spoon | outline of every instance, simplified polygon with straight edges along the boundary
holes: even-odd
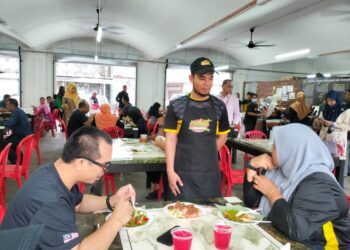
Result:
[[[135,205],[135,197],[133,196],[131,196],[131,200],[132,206],[134,209],[134,210],[138,210],[140,208],[136,208]],[[131,193],[132,191],[132,189],[130,184],[129,183],[129,189]]]

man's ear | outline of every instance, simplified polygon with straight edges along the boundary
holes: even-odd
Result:
[[[79,172],[83,170],[84,166],[84,160],[82,159],[75,159],[73,162],[73,166],[75,170]]]

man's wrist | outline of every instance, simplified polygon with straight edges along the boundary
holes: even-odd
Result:
[[[107,195],[106,198],[106,205],[109,210],[113,211],[113,208],[111,203],[111,199],[112,195]]]

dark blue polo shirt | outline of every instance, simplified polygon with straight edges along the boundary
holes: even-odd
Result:
[[[39,224],[43,224],[44,228],[41,234],[38,247],[42,249],[70,249],[79,244],[81,239],[75,223],[75,206],[79,204],[82,200],[82,195],[76,185],[70,190],[64,185],[53,164],[39,168],[16,194],[6,213],[5,217],[1,226],[2,229],[10,229]]]
[[[18,135],[25,136],[29,135],[33,133],[29,125],[27,116],[23,110],[17,107],[11,113],[9,120],[7,120],[4,124],[5,127],[10,129],[13,131],[13,135]]]

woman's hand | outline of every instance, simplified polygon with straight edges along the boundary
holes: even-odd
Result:
[[[271,205],[277,200],[283,197],[279,190],[277,186],[268,178],[264,176],[261,176],[255,175],[253,178],[254,185],[253,186],[255,189],[259,191],[264,195],[270,200]]]
[[[253,167],[258,168],[264,168],[266,170],[271,170],[275,167],[273,165],[271,156],[267,155],[268,154],[263,154],[250,160],[250,163]]]

